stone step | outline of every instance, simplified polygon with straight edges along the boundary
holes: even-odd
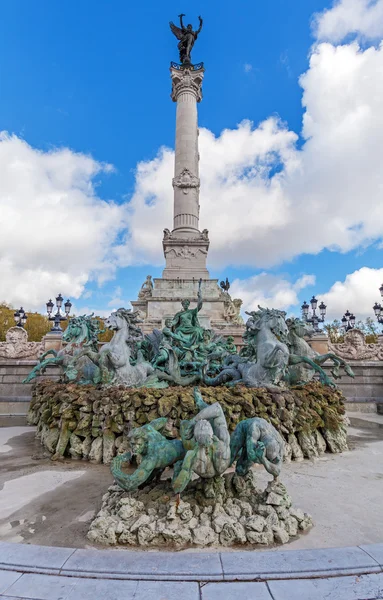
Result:
[[[24,416],[27,414],[31,398],[30,396],[0,396],[0,417],[9,416]]]

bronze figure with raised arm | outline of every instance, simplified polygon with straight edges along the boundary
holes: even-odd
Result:
[[[200,24],[198,30],[194,31],[191,24],[189,24],[185,27],[183,22],[183,18],[186,14],[179,14],[180,22],[180,27],[177,27],[171,20],[170,24],[169,22],[172,33],[176,36],[179,41],[178,48],[180,56],[180,61],[183,65],[187,64],[191,64],[191,52],[195,42],[198,36],[201,31],[203,23],[201,16],[198,17]]]

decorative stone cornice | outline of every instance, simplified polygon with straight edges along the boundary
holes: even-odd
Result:
[[[171,67],[172,88],[171,97],[174,102],[177,102],[179,95],[186,92],[193,94],[199,103],[202,99],[202,85],[204,70],[203,68],[199,70],[192,70],[188,69],[180,70]]]
[[[199,188],[200,184],[200,179],[191,172],[188,168],[184,168],[172,181],[173,187],[177,187],[181,189],[184,194],[188,194],[191,188]]]

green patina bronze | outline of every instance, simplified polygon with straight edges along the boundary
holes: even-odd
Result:
[[[93,318],[93,315],[74,317],[69,320],[68,326],[63,335],[63,341],[68,343],[58,352],[52,349],[44,353],[40,358],[38,363],[29,374],[23,383],[28,383],[44,372],[48,366],[58,366],[62,367],[64,378],[67,382],[74,381],[78,383],[98,383],[101,381],[100,370],[86,357],[82,355],[85,349],[91,351],[96,352],[98,347],[98,335],[104,332],[100,327],[98,320]],[[54,355],[49,358],[46,357],[50,355]]]
[[[137,489],[143,484],[152,481],[155,477],[160,475],[165,468],[172,465],[178,461],[182,460],[185,455],[185,450],[180,440],[170,440],[163,436],[161,432],[166,424],[167,418],[159,418],[142,427],[134,429],[128,434],[128,441],[132,450],[114,458],[111,465],[111,471],[116,481],[120,487],[126,491],[132,491]],[[142,459],[139,466],[132,475],[127,474],[122,471],[122,466],[126,463],[130,461],[133,455]]]
[[[167,319],[162,330],[155,329],[151,334],[143,336],[140,326],[142,322],[137,312],[121,308],[114,312],[105,321],[105,325],[115,333],[111,341],[98,348],[98,322],[90,317],[72,318],[64,335],[67,346],[52,358],[44,356],[25,381],[29,382],[50,364],[62,366],[65,381],[106,385],[123,385],[127,387],[148,387],[161,388],[170,385],[189,386],[199,384],[211,386],[243,384],[248,387],[284,388],[310,381],[316,375],[325,386],[336,387],[334,382],[320,366],[328,359],[335,364],[331,374],[337,379],[341,367],[352,378],[354,373],[346,362],[332,353],[320,355],[313,351],[303,337],[310,334],[308,326],[298,319],[286,319],[286,313],[280,310],[259,308],[259,310],[250,312],[243,337],[246,344],[238,354],[232,337],[225,338],[214,332],[201,326],[197,316],[203,305],[201,283],[200,279],[196,307],[191,310],[189,300],[182,300],[182,309],[171,319]]]
[[[247,419],[239,423],[236,428],[231,437],[231,465],[237,460],[236,469],[236,473],[241,476],[245,476],[250,470],[251,466],[255,463],[262,464],[265,468],[275,479],[279,476],[283,460],[284,447],[284,443],[282,438],[278,432],[269,422],[264,419],[255,417],[256,418]]]
[[[239,423],[230,440],[230,435],[225,415],[221,406],[218,402],[209,405],[204,402],[198,388],[194,388],[194,397],[198,410],[197,415],[191,419],[181,421],[180,430],[181,440],[168,440],[162,433],[167,422],[167,418],[159,418],[142,427],[131,430],[127,437],[131,450],[113,459],[111,470],[117,484],[126,491],[133,491],[160,475],[165,468],[174,465],[172,486],[175,493],[179,494],[184,491],[194,475],[198,475],[201,479],[213,479],[221,476],[231,464],[237,461],[236,471],[239,476],[246,476],[253,463],[260,463],[275,479],[279,475],[283,459],[283,440],[274,427],[268,422],[261,418],[248,419]],[[141,461],[137,469],[130,476],[122,471],[123,464],[129,462],[133,455],[140,457]]]

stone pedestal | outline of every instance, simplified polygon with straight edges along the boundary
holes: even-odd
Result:
[[[62,349],[62,333],[54,332],[49,332],[44,336],[42,340],[44,347],[44,351],[51,350],[56,350],[57,352]]]
[[[154,286],[150,296],[146,298],[131,302],[134,310],[140,310],[144,319],[143,332],[150,333],[154,328],[163,329],[166,318],[172,318],[181,308],[181,300],[186,299],[191,299],[191,309],[197,305],[198,279],[154,279]],[[242,342],[242,335],[244,331],[244,324],[236,324],[225,320],[225,305],[228,301],[227,295],[221,290],[216,279],[208,279],[202,281],[202,288],[203,306],[198,316],[201,326],[209,329],[211,328],[225,336],[232,335],[236,344],[240,346]]]
[[[327,354],[329,350],[328,345],[328,336],[325,334],[317,334],[312,337],[307,339],[308,344],[309,344],[312,349],[320,354]]]

